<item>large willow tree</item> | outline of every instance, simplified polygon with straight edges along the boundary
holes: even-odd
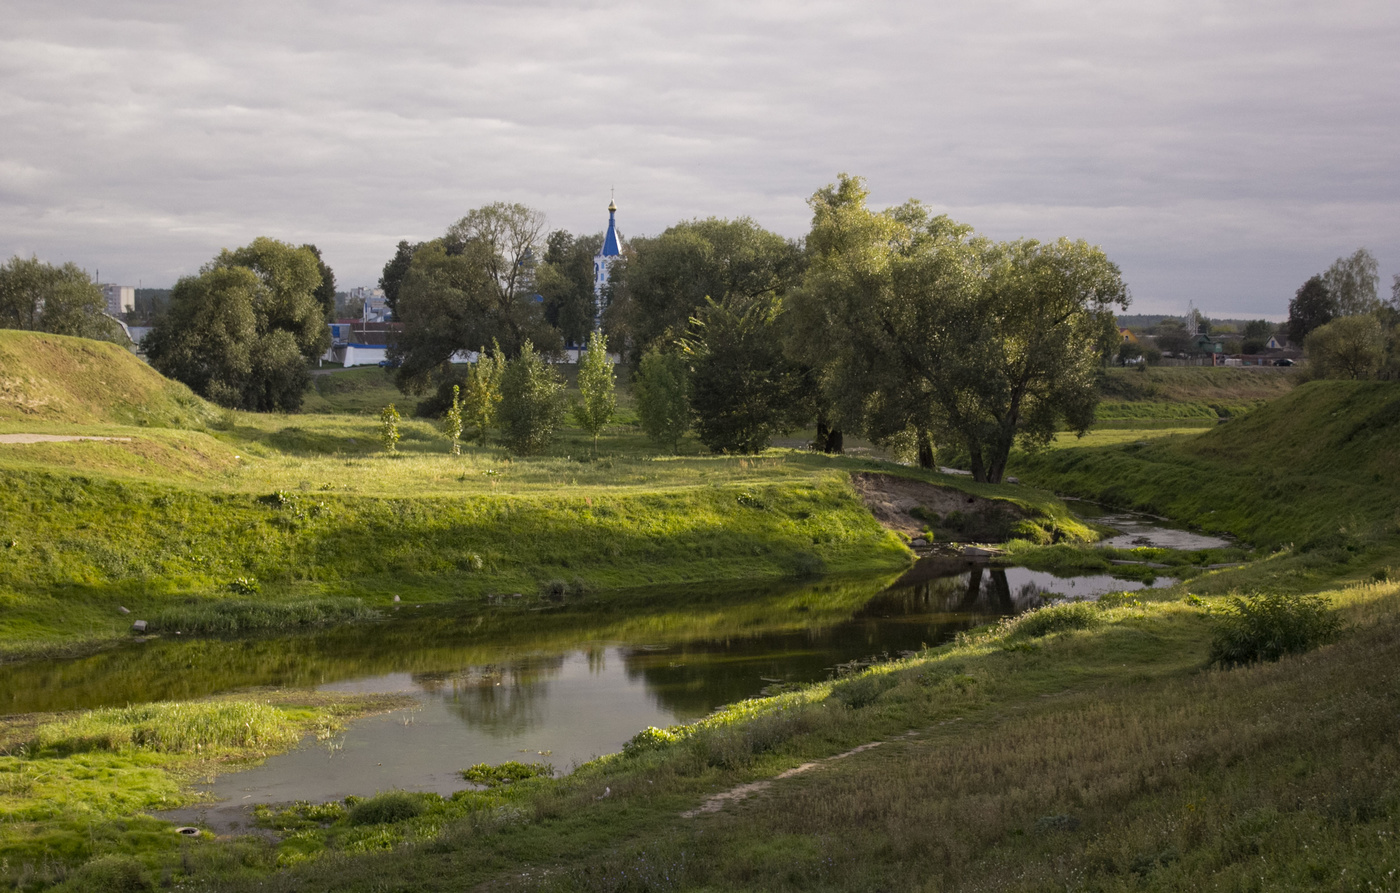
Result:
[[[1061,425],[1082,434],[1092,423],[1097,400],[1096,371],[1113,324],[1112,306],[1127,307],[1128,295],[1117,267],[1096,247],[1066,239],[1045,243],[1029,240],[1000,243],[975,235],[970,227],[930,213],[917,200],[880,212],[867,208],[864,181],[846,176],[812,196],[813,222],[807,245],[811,264],[804,286],[791,302],[803,358],[819,367],[824,393],[843,424],[881,441],[911,431],[919,439],[921,464],[933,465],[935,443],[960,444],[967,450],[976,480],[1000,482],[1013,443],[1042,447]]]

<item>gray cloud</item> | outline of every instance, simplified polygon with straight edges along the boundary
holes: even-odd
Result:
[[[980,4],[707,2],[682,5],[637,3],[235,2],[218,7],[167,2],[17,2],[9,3],[0,65],[0,251],[75,261],[111,280],[167,285],[217,253],[259,235],[318,243],[344,285],[371,284],[399,238],[433,237],[468,209],[496,200],[521,201],[544,210],[554,226],[584,232],[602,229],[609,188],[616,185],[625,234],[654,233],[685,217],[746,215],[789,236],[802,236],[809,221],[805,198],[842,170],[865,175],[879,204],[918,197],[998,238],[1076,236],[1101,244],[1122,267],[1143,311],[1180,311],[1191,300],[1217,314],[1280,315],[1302,279],[1363,244],[1378,254],[1385,273],[1400,266],[1400,115],[1400,10],[1384,0],[1330,4],[1151,0],[1129,4],[1074,0]]]

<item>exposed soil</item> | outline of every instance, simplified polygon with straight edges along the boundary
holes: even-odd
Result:
[[[1006,529],[1028,516],[1020,507],[1011,502],[980,497],[952,488],[882,473],[862,472],[852,476],[853,485],[877,520],[888,529],[914,537],[919,536],[927,528],[933,529],[939,541],[972,542],[1003,541],[1006,537]]]

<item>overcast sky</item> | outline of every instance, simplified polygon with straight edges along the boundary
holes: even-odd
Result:
[[[166,287],[216,254],[260,235],[320,245],[342,288],[374,284],[398,240],[434,238],[469,209],[503,199],[543,210],[553,228],[599,232],[613,186],[623,235],[655,234],[682,218],[747,216],[790,237],[802,237],[811,221],[805,199],[843,170],[866,177],[876,206],[916,197],[996,238],[1073,236],[1101,245],[1124,271],[1138,312],[1183,312],[1190,301],[1215,316],[1285,316],[1287,300],[1307,277],[1364,245],[1380,259],[1383,297],[1400,262],[1400,4],[1394,0],[1219,2],[1180,0],[993,2],[500,2],[160,2],[5,0],[0,43],[0,252],[75,262],[111,282]]]

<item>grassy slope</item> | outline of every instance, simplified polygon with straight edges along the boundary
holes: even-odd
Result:
[[[849,475],[870,463],[779,449],[761,457],[657,456],[632,425],[625,390],[618,424],[605,433],[594,460],[591,439],[570,428],[550,456],[515,461],[492,448],[470,448],[453,458],[430,422],[407,419],[397,456],[380,451],[372,409],[395,397],[381,369],[348,370],[317,378],[314,398],[323,414],[264,415],[217,410],[156,374],[132,355],[104,344],[16,332],[0,332],[7,377],[24,385],[0,403],[0,432],[73,433],[129,438],[124,441],[0,445],[0,651],[21,652],[57,642],[90,641],[119,635],[130,622],[115,611],[122,604],[144,617],[190,600],[224,601],[255,584],[264,600],[364,595],[386,604],[395,593],[419,601],[537,590],[551,581],[581,582],[591,589],[721,579],[753,579],[901,566],[910,552],[873,520],[850,486]],[[1014,494],[1049,526],[1083,534],[1053,499],[1016,487]],[[976,486],[932,475],[950,486]]]
[[[1396,491],[1400,484],[1400,385],[1391,382],[1311,382],[1249,414],[1200,435],[1164,438],[1144,443],[1051,451],[1018,460],[1017,473],[1037,484],[1111,504],[1163,514],[1214,531],[1228,531],[1264,547],[1292,543],[1301,548],[1340,548],[1354,551],[1374,539],[1397,533]]]
[[[111,343],[0,328],[0,427],[0,431],[27,430],[23,425],[58,423],[71,426],[98,423],[162,427],[197,427],[213,421],[218,411],[185,387],[157,375],[126,350]]]
[[[1189,427],[1208,427],[1220,419],[1238,416],[1290,391],[1295,386],[1296,376],[1293,370],[1195,367],[1149,367],[1107,370],[1102,385],[1102,400],[1097,411],[1098,427],[1110,428],[1172,426]]]
[[[1101,606],[1099,626],[1028,641],[1003,628],[854,679],[735,707],[700,725],[688,738],[640,755],[605,758],[565,780],[521,791],[512,822],[488,822],[479,814],[445,814],[430,841],[409,825],[393,832],[409,844],[382,854],[335,852],[291,874],[215,884],[233,889],[449,889],[481,881],[492,889],[551,890],[684,889],[1172,890],[1390,889],[1400,871],[1400,691],[1392,668],[1400,656],[1400,586],[1393,582],[1318,583],[1396,574],[1396,482],[1400,387],[1319,382],[1207,434],[1141,446],[1067,448],[1039,457],[1024,471],[1088,495],[1135,492],[1150,509],[1189,510],[1196,491],[1214,494],[1214,508],[1193,513],[1217,529],[1315,544],[1191,581],[1204,603],[1173,589]],[[1239,591],[1319,591],[1341,610],[1348,626],[1341,642],[1305,656],[1247,669],[1202,671],[1217,597]],[[710,794],[882,738],[881,747],[776,785],[748,802],[696,820],[680,816]],[[1258,481],[1277,477],[1279,490],[1249,501]],[[1295,490],[1310,502],[1279,506]]]
[[[1365,584],[1328,593],[1350,624],[1343,642],[1275,664],[1203,673],[1210,609],[1178,600],[1100,606],[1095,626],[1041,637],[1019,635],[1014,625],[991,629],[935,652],[798,692],[735,705],[668,743],[601,759],[558,781],[532,783],[510,793],[510,808],[449,801],[422,818],[384,826],[375,846],[363,847],[341,816],[322,829],[288,815],[276,823],[301,832],[233,868],[211,846],[195,850],[186,865],[212,889],[421,891],[475,888],[515,890],[746,889],[779,890],[1232,890],[1390,889],[1400,858],[1400,686],[1392,669],[1400,654],[1400,584]],[[696,819],[682,815],[714,794],[751,781],[774,781],[747,801]],[[880,746],[784,781],[779,772],[873,741]],[[287,865],[308,852],[324,857],[269,878],[254,866]]]
[[[855,679],[733,707],[683,741],[635,756],[608,758],[558,782],[533,782],[494,800],[455,799],[410,822],[346,832],[341,816],[327,832],[310,821],[277,850],[246,846],[233,853],[210,841],[188,849],[174,873],[262,889],[453,890],[474,882],[519,889],[1046,889],[1291,889],[1388,887],[1396,870],[1400,695],[1394,684],[1400,589],[1371,583],[1329,593],[1353,625],[1343,642],[1303,658],[1246,670],[1200,673],[1209,628],[1204,611],[1165,591],[1154,602],[1104,606],[1101,626],[1033,641],[1000,630]],[[1078,457],[1093,456],[1116,476],[1136,467],[1141,492],[1165,496],[1179,476],[1218,493],[1235,479],[1271,474],[1327,478],[1357,490],[1370,474],[1394,494],[1386,393],[1325,387],[1300,390],[1304,402],[1238,419],[1200,438],[1172,438],[1153,446],[1071,448],[1029,461],[1021,472],[1061,485],[1062,466],[1077,470],[1080,493],[1102,485]],[[1362,505],[1342,542],[1193,580],[1192,589],[1208,596],[1238,587],[1298,589],[1290,569],[1311,562],[1316,574],[1346,577],[1357,571],[1346,536],[1369,539],[1377,549],[1393,540],[1382,501]],[[710,793],[910,728],[916,734],[778,785],[747,806],[695,820],[679,816]],[[301,432],[267,431],[239,436],[238,443],[267,450],[270,478],[230,478],[224,492],[352,460],[311,450],[290,456],[267,443],[272,434],[341,438],[305,421]],[[566,468],[556,458],[510,484],[526,499],[555,485]],[[1282,536],[1301,541],[1317,524],[1311,514],[1274,510]],[[270,880],[262,872],[322,848],[329,833],[333,855]],[[709,469],[731,487],[729,475],[807,473],[718,461]],[[1269,520],[1242,509],[1215,524],[1247,534]],[[1309,439],[1320,435],[1345,462],[1338,468]],[[634,488],[657,488],[638,464]],[[1294,430],[1299,417],[1319,423],[1306,433]],[[373,462],[366,467],[393,472],[397,462]]]

